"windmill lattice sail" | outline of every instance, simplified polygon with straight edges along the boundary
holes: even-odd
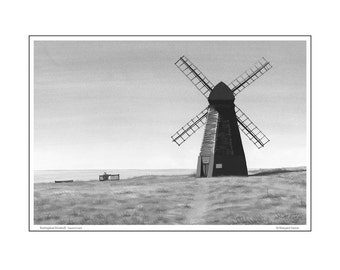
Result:
[[[192,119],[175,133],[175,134],[171,136],[172,140],[179,146],[206,123],[206,118],[208,111],[208,107],[207,107]]]
[[[208,98],[210,93],[214,87],[214,86],[206,77],[187,57],[183,56],[174,64],[185,74],[185,75],[194,85],[206,98]]]
[[[269,142],[269,140],[259,129],[248,117],[245,113],[243,113],[235,104],[235,111],[239,126],[239,127],[244,134],[254,143],[257,148],[262,148],[265,144]]]
[[[265,73],[272,68],[271,64],[263,57],[252,67],[246,71],[229,84],[228,86],[233,92],[234,96],[235,96]]]

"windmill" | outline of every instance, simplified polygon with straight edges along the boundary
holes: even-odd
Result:
[[[247,166],[241,139],[239,129],[254,143],[257,148],[262,148],[269,140],[241,109],[234,104],[235,98],[239,93],[273,67],[265,58],[262,58],[253,66],[227,85],[221,81],[215,87],[192,62],[187,57],[182,56],[175,64],[204,96],[208,101],[209,105],[171,136],[172,140],[179,146],[205,124],[205,128],[202,145],[198,159],[196,177],[209,177],[225,175],[248,175]]]

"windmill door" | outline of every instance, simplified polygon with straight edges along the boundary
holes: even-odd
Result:
[[[209,157],[202,157],[202,163],[201,161],[202,166],[201,171],[201,175],[202,177],[206,177],[208,176],[209,164]]]

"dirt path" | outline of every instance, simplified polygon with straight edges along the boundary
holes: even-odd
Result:
[[[207,199],[208,193],[208,186],[207,179],[203,178],[198,178],[197,181],[196,191],[193,203],[192,203],[190,211],[187,217],[187,220],[186,224],[193,224],[200,225],[205,224],[205,221],[204,216],[207,208],[208,198]]]

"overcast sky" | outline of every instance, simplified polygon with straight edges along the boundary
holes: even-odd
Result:
[[[228,83],[254,64],[259,58],[264,57],[271,62],[273,68],[238,95],[235,102],[263,132],[271,140],[263,149],[258,149],[241,133],[247,161],[248,168],[262,168],[306,165],[306,45],[304,41],[34,41],[34,169],[140,169],[195,168],[203,136],[204,127],[179,147],[171,141],[171,135],[208,105],[207,101],[174,64],[180,56],[185,55],[216,85],[220,81]]]

